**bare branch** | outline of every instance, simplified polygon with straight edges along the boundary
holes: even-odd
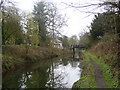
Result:
[[[64,4],[71,7],[78,8],[84,8],[88,7],[101,5],[103,3],[99,4],[91,4],[83,5],[79,6],[81,5],[76,6],[78,5],[69,4],[62,2]]]
[[[120,1],[115,1],[117,2],[113,1],[115,2],[104,1],[106,2],[97,3],[87,4],[81,5],[83,4],[79,5],[81,4],[77,5],[76,5],[72,3],[68,4],[63,2],[62,3],[68,6],[69,7],[70,7],[74,8],[80,12],[93,14],[97,14],[101,12],[97,12],[93,11],[103,7],[108,6],[109,7],[108,11],[112,13],[110,14],[116,14],[116,13],[120,14]],[[79,9],[88,8],[93,8],[94,6],[95,8],[89,11],[84,11]],[[90,16],[89,14],[88,16]],[[112,9],[111,10],[111,8],[112,8]]]

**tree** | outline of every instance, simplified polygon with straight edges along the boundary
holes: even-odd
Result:
[[[25,35],[26,33],[26,42],[27,42],[32,45],[38,45],[40,40],[39,36],[38,33],[39,35],[38,30],[38,26],[34,21],[31,14],[27,14],[29,15],[26,15],[26,21],[25,19],[26,22],[25,27],[26,31]]]
[[[109,13],[116,16],[115,17],[114,20],[115,18],[115,25],[116,23],[115,28],[116,35],[117,33],[120,38],[120,26],[119,28],[120,24],[119,21],[120,23],[120,1],[119,0],[115,0],[113,1],[105,1],[102,5],[107,7],[107,11],[111,12]]]
[[[83,46],[87,48],[90,48],[93,42],[91,39],[90,34],[89,32],[86,32],[80,36],[78,37],[80,37],[79,44],[81,46]]]
[[[115,14],[115,21],[116,25],[115,26],[115,30],[114,30],[116,33],[116,35],[117,33],[120,38],[120,26],[119,28],[120,24],[119,22],[120,20],[120,1],[118,0],[103,0],[105,1],[101,1],[100,3],[84,4],[85,5],[78,4],[78,5],[71,3],[73,4],[66,4],[65,2],[65,4],[70,6],[71,7],[75,8],[81,12],[95,14],[102,13],[104,12],[100,12],[88,11],[82,11],[79,9],[88,8],[92,8],[90,7],[94,8],[95,7],[94,11],[95,9],[104,8],[105,10],[105,12],[109,12],[108,16],[109,15],[110,15],[114,16]]]
[[[5,5],[3,9],[2,7],[2,42],[3,44],[12,43],[18,44],[22,43],[23,40],[22,35],[23,34],[22,31],[22,27],[20,23],[21,19],[21,17],[18,13],[18,10],[15,6],[11,5],[6,5],[6,7]]]
[[[52,35],[51,35],[53,39],[54,42],[58,33],[59,36],[60,34],[61,36],[60,30],[65,24],[66,26],[66,21],[64,17],[66,16],[63,17],[61,14],[60,15],[55,5],[54,4],[49,2],[48,4],[47,2],[47,4],[48,9],[47,7],[48,11],[49,16],[48,14],[48,20],[47,27],[49,31]]]
[[[90,33],[93,40],[97,40],[101,39],[104,35],[104,34],[108,32],[111,33],[116,33],[115,29],[116,27],[115,23],[117,22],[113,19],[118,17],[116,16],[118,15],[110,14],[110,12],[105,12],[107,13],[103,13],[101,14],[95,15],[95,17],[92,23],[91,22],[91,26]]]
[[[41,38],[41,40],[45,45],[45,43],[47,40],[47,34],[46,23],[48,19],[47,14],[48,16],[48,11],[47,13],[45,2],[41,1],[42,2],[38,2],[35,6],[34,4],[34,9],[33,13],[35,22],[37,22],[39,29],[39,38]]]
[[[69,44],[70,46],[73,45],[78,45],[78,39],[76,35],[72,35],[74,36],[71,36],[69,40]]]
[[[57,34],[62,34],[60,33],[60,29],[64,24],[65,26],[65,22],[66,22],[64,18],[63,19],[62,15],[59,14],[57,9],[55,5],[54,4],[49,2],[41,1],[42,2],[38,2],[34,7],[33,16],[34,14],[34,20],[38,23],[39,29],[39,34],[41,38],[42,42],[43,42],[47,41],[49,37],[47,36],[49,36],[53,39],[53,43],[55,41]]]
[[[62,40],[62,44],[64,48],[68,48],[69,46],[69,38],[67,36],[63,36]]]

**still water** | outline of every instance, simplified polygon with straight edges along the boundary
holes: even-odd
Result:
[[[80,67],[80,63],[79,59],[71,58],[55,58],[57,59],[47,60],[42,60],[38,63],[31,64],[27,63],[26,62],[26,66],[24,67],[21,66],[22,69],[18,70],[15,70],[10,72],[3,76],[3,88],[71,88],[74,83],[78,80],[80,79],[81,71]]]

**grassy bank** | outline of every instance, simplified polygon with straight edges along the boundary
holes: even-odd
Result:
[[[90,60],[90,58],[99,65],[102,71],[102,72],[105,82],[107,88],[117,88],[119,87],[118,78],[118,74],[116,70],[116,74],[113,74],[112,70],[113,72],[113,69],[111,65],[113,64],[109,64],[104,61],[104,60],[109,59],[114,57],[115,59],[115,56],[109,56],[105,55],[101,57],[100,56],[96,56],[93,54],[89,52],[85,51],[83,51],[84,57],[83,61],[81,61],[82,63],[81,62],[82,67],[81,67],[83,70],[81,78],[78,82],[75,83],[73,87],[76,88],[98,88],[95,78],[94,71],[95,69],[92,64]]]
[[[96,45],[92,47],[89,51],[92,53],[94,60],[98,59],[97,60],[97,62],[96,63],[101,66],[101,70],[102,69],[104,73],[103,72],[106,81],[107,83],[107,87],[112,87],[110,88],[115,87],[120,87],[119,83],[120,84],[119,80],[120,81],[119,75],[120,73],[120,66],[119,68],[120,64],[119,62],[120,58],[120,54],[119,56],[120,52],[120,44],[117,42],[119,42],[119,38],[114,36],[115,37],[111,36],[112,37],[108,39],[108,36],[106,39],[104,38]]]
[[[87,51],[83,51],[84,56],[82,61],[80,61],[81,63],[81,67],[83,70],[81,78],[78,82],[75,83],[73,87],[82,88],[98,88],[97,84],[95,83],[97,83],[95,79],[95,73],[94,75],[95,68],[93,66],[95,65],[92,65],[91,60],[97,64],[100,68],[102,72],[102,76],[103,76],[106,87],[107,88],[120,88],[119,81],[120,64],[119,62],[120,58],[119,53],[120,55],[120,47],[119,42],[118,44],[119,38],[118,39],[117,35],[108,35],[106,36],[105,36],[95,44],[88,50]],[[91,83],[93,84],[90,84]]]
[[[79,62],[81,62],[82,74],[80,80],[76,82],[73,86],[73,88],[97,88],[97,86],[94,73],[94,68],[91,62],[90,61],[90,53],[88,53],[84,51],[83,52],[83,56],[84,54],[83,58],[84,59]]]
[[[92,58],[100,67],[102,71],[104,79],[105,79],[105,82],[107,86],[107,88],[118,88],[119,87],[118,84],[119,86],[118,79],[118,74],[114,75],[113,73],[112,75],[113,68],[112,70],[112,66],[104,62],[103,59],[108,59],[112,57],[112,56],[103,55],[105,56],[103,57],[98,57],[93,55],[89,56],[92,57]],[[116,72],[117,72],[117,71],[116,70]]]
[[[20,67],[18,68],[23,67],[21,66],[25,64],[24,63],[28,62],[32,63],[30,62],[36,62],[38,61],[47,59],[56,57],[61,56],[67,55],[71,53],[69,50],[60,49],[56,48],[48,47],[34,47],[30,46],[32,47],[28,46],[30,47],[26,46],[28,47],[24,46],[20,46],[11,45],[7,46],[4,46],[2,47],[3,51],[2,55],[2,59],[3,63],[2,61],[3,65],[2,63],[3,67],[3,72],[5,72],[9,70],[14,69]]]

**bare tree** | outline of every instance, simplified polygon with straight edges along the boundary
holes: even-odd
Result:
[[[66,21],[64,17],[66,16],[63,17],[61,14],[60,15],[56,7],[53,3],[48,3],[48,12],[49,14],[48,18],[49,16],[48,25],[47,24],[48,28],[47,26],[48,30],[52,33],[53,42],[55,39],[55,34],[60,34],[61,36],[60,30],[65,24],[66,26]]]

